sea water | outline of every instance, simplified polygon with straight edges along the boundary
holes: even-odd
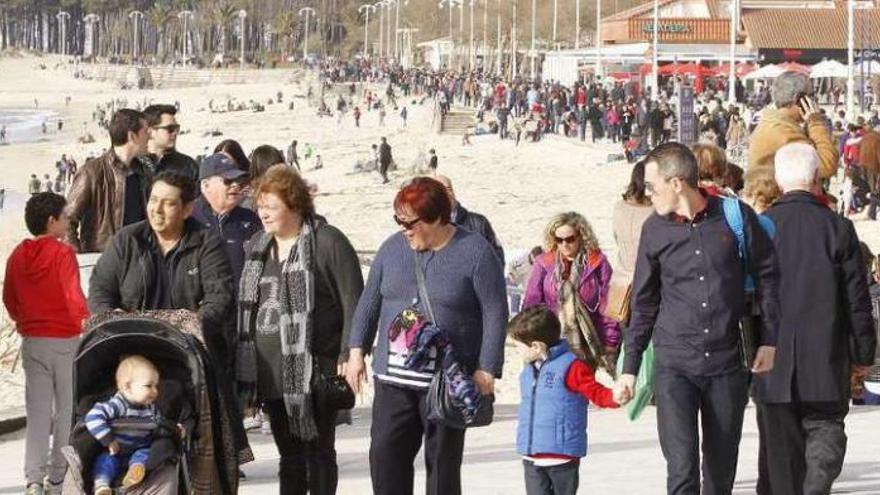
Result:
[[[50,110],[15,108],[0,108],[0,128],[6,126],[6,135],[5,142],[0,144],[8,144],[35,141],[45,137],[42,130],[43,123],[46,122],[47,126],[57,126],[57,114]],[[50,132],[55,129],[49,129]]]

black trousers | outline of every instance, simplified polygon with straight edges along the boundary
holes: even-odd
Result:
[[[374,495],[412,495],[414,491],[414,460],[421,446],[423,437],[425,443],[426,495],[458,495],[462,494],[460,472],[464,444],[465,430],[454,429],[430,423],[426,420],[425,391],[419,391],[382,383],[376,380],[369,457],[373,491]]]
[[[379,173],[383,179],[383,183],[387,183],[389,181],[387,176],[387,172],[390,166],[390,162],[388,162],[380,161]]]
[[[655,391],[659,439],[662,451],[667,463],[667,494],[672,495],[723,495],[731,493],[735,477],[745,407],[748,399],[748,371],[743,370],[716,376],[694,376],[675,370],[657,366],[655,376]],[[700,480],[700,425],[702,429],[702,492]],[[698,425],[698,413],[701,421]]]
[[[541,467],[535,465],[531,460],[523,460],[526,489],[526,495],[576,495],[579,483],[579,476],[580,458],[561,465]]]
[[[817,495],[830,493],[834,481],[841,472],[846,451],[847,439],[844,429],[844,421],[849,409],[848,402],[796,402],[775,404],[759,403],[759,432],[761,448],[766,450],[765,458],[766,468],[759,467],[759,484],[764,494],[781,495]],[[760,478],[763,473],[766,479]]]
[[[332,495],[336,493],[338,478],[338,470],[335,447],[335,436],[336,414],[316,414],[318,440],[305,442],[293,436],[290,431],[287,412],[282,399],[264,401],[264,409],[269,415],[272,434],[280,455],[279,472],[280,495],[287,495]]]

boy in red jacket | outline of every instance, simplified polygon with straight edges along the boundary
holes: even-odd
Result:
[[[34,194],[25,205],[26,228],[35,236],[19,244],[7,260],[3,299],[8,312],[22,338],[22,352],[25,375],[27,427],[25,460],[26,494],[33,495],[44,494],[44,477],[46,493],[60,493],[67,465],[60,452],[61,447],[67,445],[71,427],[73,392],[73,363],[84,321],[88,316],[86,301],[80,286],[79,269],[74,250],[59,240],[65,235],[69,222],[65,209],[66,201],[62,196],[49,192]],[[50,434],[53,438],[48,467],[46,461]]]

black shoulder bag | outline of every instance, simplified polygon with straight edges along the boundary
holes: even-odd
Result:
[[[448,391],[444,370],[439,365],[442,361],[442,356],[438,354],[437,361],[438,365],[428,389],[426,400],[426,415],[428,421],[448,427],[461,429],[491,425],[494,414],[494,395],[483,395],[479,410],[469,423],[453,403]],[[421,264],[421,258],[418,252],[415,253],[416,277],[418,286],[419,298],[428,317],[433,324],[437,325],[425,284],[425,276]]]

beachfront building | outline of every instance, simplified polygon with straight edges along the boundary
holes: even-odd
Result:
[[[734,41],[734,59],[736,64],[794,62],[809,65],[828,59],[847,63],[847,3],[839,0],[658,0],[658,66],[681,64],[682,70],[674,73],[687,74],[696,79],[725,73],[717,69],[731,61],[730,44]],[[546,55],[543,77],[568,82],[591,75],[598,68],[601,75],[644,83],[650,78],[653,62],[654,2],[648,2],[602,19],[600,47],[551,52]],[[860,0],[855,2],[854,41],[857,57],[876,57],[875,49],[880,48],[880,0]],[[731,23],[731,14],[739,11],[738,21]],[[730,31],[732,23],[736,26],[733,38]]]

